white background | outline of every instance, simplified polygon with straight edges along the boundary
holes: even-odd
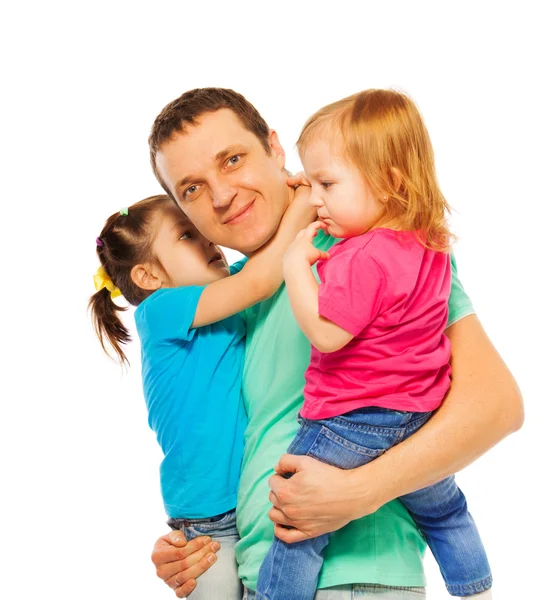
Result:
[[[125,375],[102,354],[85,309],[97,264],[94,241],[107,217],[117,209],[159,191],[148,164],[146,139],[153,119],[163,106],[189,88],[214,85],[235,88],[255,104],[283,141],[291,170],[299,169],[293,146],[304,120],[319,106],[368,87],[394,87],[410,93],[420,107],[433,139],[442,191],[456,210],[452,224],[460,239],[456,249],[460,276],[487,331],[519,382],[526,404],[526,426],[459,475],[495,570],[495,599],[539,598],[542,555],[541,499],[535,488],[542,475],[541,427],[543,354],[541,236],[543,212],[542,171],[543,153],[542,32],[534,2],[283,2],[195,2],[18,2],[1,10],[0,38],[2,62],[1,123],[2,281],[2,412],[0,441],[2,466],[0,594],[1,598],[109,599],[166,599],[175,597],[155,576],[149,557],[155,538],[167,530],[158,487],[159,451],[148,425],[140,385],[137,343],[130,348],[131,370]],[[426,558],[429,599],[448,598],[431,555]]]

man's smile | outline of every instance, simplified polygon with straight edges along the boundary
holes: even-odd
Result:
[[[233,225],[238,223],[244,219],[250,214],[252,209],[255,202],[255,198],[251,202],[242,207],[238,209],[234,212],[226,217],[223,221],[223,224]]]

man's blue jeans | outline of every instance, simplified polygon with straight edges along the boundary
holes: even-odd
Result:
[[[492,579],[487,557],[475,524],[468,510],[465,498],[452,476],[438,483],[399,498],[406,507],[422,532],[438,563],[449,593],[458,596],[468,596],[491,588]],[[416,432],[430,417],[432,413],[414,413],[377,408],[364,408],[333,418],[317,421],[298,418],[301,427],[288,450],[290,454],[311,456],[322,462],[344,469],[353,469],[374,460],[390,448]],[[289,545],[276,538],[260,569],[256,596],[258,600],[312,600],[314,596],[323,559],[323,551],[329,540],[328,534],[313,539]]]

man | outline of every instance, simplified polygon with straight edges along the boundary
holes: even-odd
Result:
[[[259,566],[269,547],[273,530],[267,514],[268,496],[274,505],[268,516],[276,523],[274,533],[288,543],[343,528],[333,537],[325,555],[316,600],[343,600],[358,594],[396,600],[425,596],[422,560],[424,541],[397,497],[440,480],[466,466],[508,434],[520,428],[523,418],[522,402],[516,383],[486,336],[460,283],[454,266],[447,333],[452,343],[452,388],[439,412],[417,433],[365,467],[346,472],[305,457],[282,456],[276,471],[296,473],[289,480],[276,475],[269,480],[272,470],[296,432],[296,414],[302,404],[303,375],[309,360],[309,344],[295,323],[283,285],[274,297],[248,310],[243,394],[249,420],[238,498],[237,522],[241,539],[236,548],[240,576],[247,589],[246,598],[253,597]],[[271,239],[293,194],[286,184],[285,155],[275,131],[270,130],[253,106],[232,90],[210,88],[187,92],[167,106],[156,119],[150,137],[151,162],[158,181],[202,233],[213,242],[250,254]],[[205,538],[186,543],[181,532],[173,532],[158,539],[152,556],[159,576],[183,598],[195,588],[196,578],[213,565],[217,545]],[[315,245],[326,251],[336,240],[320,233]],[[216,598],[222,598],[220,586]]]

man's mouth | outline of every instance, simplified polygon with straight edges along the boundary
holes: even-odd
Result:
[[[228,224],[232,225],[237,223],[243,220],[250,212],[254,204],[255,200],[254,200],[248,204],[227,217],[222,224]]]

